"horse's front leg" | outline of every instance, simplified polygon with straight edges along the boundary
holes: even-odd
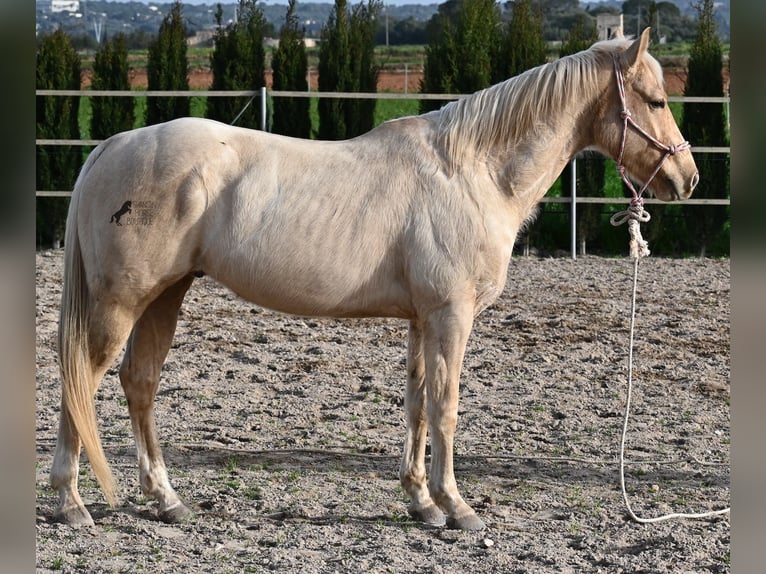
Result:
[[[141,489],[146,496],[156,499],[159,503],[158,514],[160,519],[169,523],[178,522],[189,517],[192,513],[183,503],[170,484],[158,439],[153,406],[159,383],[161,369],[170,347],[177,323],[178,312],[184,296],[192,281],[190,275],[169,288],[149,306],[135,326],[131,334],[120,371],[120,378],[127,400],[136,443]]]
[[[447,527],[465,530],[482,530],[486,526],[472,508],[463,500],[458,491],[454,474],[453,455],[454,437],[457,420],[459,392],[459,381],[466,345],[472,327],[474,307],[473,301],[466,300],[450,303],[431,313],[425,322],[424,339],[427,414],[431,433],[432,460],[428,485],[431,497],[434,501],[447,515]]]
[[[409,329],[407,363],[407,383],[404,400],[407,427],[400,469],[400,479],[403,489],[410,496],[409,513],[415,519],[432,526],[444,526],[445,516],[431,498],[426,482],[425,452],[426,448],[427,424],[425,402],[425,365],[423,351],[423,333],[419,322],[412,320]]]

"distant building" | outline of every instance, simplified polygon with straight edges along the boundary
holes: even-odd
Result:
[[[215,30],[211,29],[196,31],[195,34],[186,38],[186,42],[188,46],[209,46],[213,44],[213,40],[215,35]]]
[[[273,48],[277,48],[279,45],[279,38],[268,38],[268,37],[264,39],[264,46]],[[303,43],[304,47],[309,48],[313,48],[317,46],[317,39],[303,37]]]
[[[51,0],[51,12],[55,13],[60,12],[68,12],[72,13],[80,11],[80,4],[79,0]]]
[[[620,37],[624,36],[623,23],[623,15],[620,14],[601,13],[597,15],[596,22],[598,36],[599,40],[607,40],[616,37]]]

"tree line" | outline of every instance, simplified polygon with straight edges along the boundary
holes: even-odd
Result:
[[[544,23],[538,0],[517,0],[504,10],[494,0],[447,0],[429,22],[424,75],[420,88],[423,93],[471,93],[546,62]],[[373,60],[377,25],[383,6],[381,0],[366,0],[351,6],[347,0],[335,0],[331,14],[321,31],[318,70],[319,91],[376,92],[378,70]],[[219,4],[211,61],[214,90],[257,90],[266,84],[264,39],[267,23],[256,0],[240,0],[238,21],[224,25]],[[374,126],[375,99],[318,99],[319,129],[312,133],[309,98],[275,98],[267,110],[270,131],[301,138],[344,139],[364,133]],[[647,232],[655,254],[728,254],[728,208],[701,206],[653,206],[653,220]],[[181,3],[176,1],[148,47],[148,90],[189,90],[186,33]],[[722,48],[715,30],[713,0],[700,0],[686,95],[723,96],[721,76]],[[279,44],[272,53],[273,90],[308,91],[306,46],[296,14],[296,0],[290,0],[279,33]],[[60,29],[40,39],[37,55],[37,89],[80,89],[81,61],[67,34]],[[70,190],[84,158],[83,148],[73,146],[37,146],[37,190]],[[37,97],[37,138],[79,139],[79,97]],[[93,63],[92,88],[102,90],[129,90],[126,38],[119,34],[101,43]],[[694,145],[728,145],[723,105],[684,103],[682,131]],[[90,138],[103,139],[134,126],[134,98],[91,97]],[[615,244],[604,231],[611,207],[594,204],[578,205],[578,240],[581,252],[615,253],[624,252],[624,241]],[[548,253],[568,243],[568,211],[559,204],[546,204],[541,215],[520,241]],[[247,97],[209,97],[204,114],[209,118],[255,129],[261,127],[261,107]],[[61,244],[68,200],[60,198],[37,198],[37,246]],[[698,160],[702,178],[694,197],[729,197],[728,162],[722,155],[702,155]],[[585,154],[578,160],[577,184],[580,195],[604,196],[606,160],[597,154]],[[145,124],[154,124],[190,114],[189,97],[150,97],[146,99]],[[560,48],[560,57],[586,48],[596,40],[594,29],[585,17],[573,22]],[[568,173],[563,174],[556,194],[571,195]],[[423,113],[442,104],[433,100],[422,100],[420,107]]]
[[[623,13],[625,30],[635,34],[650,25],[655,29],[657,39],[664,37],[668,42],[689,41],[694,38],[694,20],[683,7],[683,0],[634,0],[599,2],[588,2],[580,0],[535,0],[535,4],[545,15],[543,32],[546,42],[562,41],[575,21],[584,19],[594,28],[597,15],[602,12]],[[153,38],[163,15],[171,5],[160,2],[151,8],[139,2],[117,2],[98,0],[90,0],[83,4],[83,18],[71,18],[68,13],[53,13],[38,9],[38,23],[41,33],[50,32],[60,27],[67,31],[76,49],[97,49],[98,43],[92,24],[101,17],[100,33],[110,35],[114,29],[123,31],[128,49],[146,49]],[[438,3],[434,0],[432,4],[386,5],[376,24],[376,40],[377,44],[402,45],[424,45],[427,41],[427,28]],[[309,37],[318,37],[331,9],[331,4],[300,1],[295,13]],[[215,23],[207,5],[186,4],[184,8],[187,30],[192,34],[207,29]],[[260,3],[267,25],[266,36],[277,37],[284,15],[284,6],[268,1]],[[725,40],[729,39],[728,11],[730,6],[726,0],[717,14],[719,32]],[[223,7],[227,19],[233,17],[235,4],[229,1]],[[513,1],[503,0],[500,4],[504,17],[508,16]]]

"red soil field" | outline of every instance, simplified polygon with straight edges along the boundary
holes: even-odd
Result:
[[[385,70],[380,72],[378,80],[378,92],[406,92],[418,92],[423,73],[420,67],[407,72]],[[665,66],[664,71],[666,90],[669,95],[682,95],[686,80],[686,69],[678,66]],[[212,71],[204,66],[190,69],[189,76],[189,85],[191,89],[209,89],[212,82]],[[131,87],[138,89],[146,89],[148,84],[146,68],[133,68],[129,71]],[[84,70],[82,82],[83,87],[89,87],[91,82],[91,70]],[[729,71],[727,65],[722,71],[724,86],[728,89],[729,81]],[[312,69],[311,80],[311,90],[317,90],[317,76],[316,71]],[[267,72],[267,86],[271,88],[271,74]]]

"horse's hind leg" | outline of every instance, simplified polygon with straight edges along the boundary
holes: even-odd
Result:
[[[400,469],[400,479],[402,487],[410,498],[409,513],[415,519],[433,526],[444,526],[445,517],[442,511],[436,506],[429,493],[426,481],[425,457],[427,430],[427,423],[425,403],[426,394],[425,383],[425,364],[423,352],[423,337],[421,325],[413,319],[409,328],[407,366],[407,382],[404,403],[406,415],[406,435]]]
[[[51,469],[50,482],[52,488],[59,492],[59,504],[53,515],[55,521],[74,525],[78,524],[93,525],[93,520],[86,508],[79,494],[78,488],[79,455],[81,448],[80,439],[72,425],[66,407],[62,402],[54,461]]]
[[[71,420],[71,416],[62,395],[62,400],[56,448],[50,476],[51,487],[59,493],[59,504],[53,516],[54,520],[68,524],[79,524],[92,525],[93,521],[78,492],[79,459],[81,448],[81,440]],[[134,319],[122,308],[105,302],[93,308],[88,333],[90,368],[81,375],[88,378],[86,385],[91,395],[95,395],[100,382],[106,371],[117,357],[129,333]]]
[[[193,280],[193,276],[187,276],[164,291],[156,300],[152,302],[135,325],[131,334],[120,371],[120,380],[127,399],[136,444],[141,488],[145,495],[157,500],[159,504],[158,515],[165,522],[177,522],[189,517],[191,513],[171,487],[157,436],[153,405],[159,382],[161,368],[169,350],[177,323],[178,312],[184,297]]]

